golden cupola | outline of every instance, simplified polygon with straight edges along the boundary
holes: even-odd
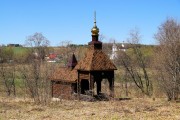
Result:
[[[99,29],[96,25],[96,11],[94,14],[94,25],[92,29],[91,30],[92,35],[99,35]]]
[[[91,34],[92,38],[92,41],[87,44],[91,46],[90,48],[96,50],[96,49],[101,50],[102,48],[102,42],[98,40],[99,34],[99,29],[96,25],[96,11],[94,14],[94,25],[92,29],[91,30],[92,36]]]

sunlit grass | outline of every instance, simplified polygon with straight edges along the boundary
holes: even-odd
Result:
[[[152,120],[163,119],[161,120],[168,119],[180,119],[180,114],[179,116],[180,108],[180,103],[171,102],[167,102],[166,99],[162,98],[157,98],[155,101],[149,98],[134,98],[131,100],[126,100],[118,101],[116,100],[106,101],[88,102],[82,101],[62,100],[58,102],[52,102],[49,104],[45,106],[35,104],[31,99],[13,98],[8,98],[0,97],[0,115],[2,120],[11,119],[24,119],[28,120],[33,119],[40,120],[44,119],[47,120],[51,119],[62,120],[70,119],[77,120],[93,120],[91,119],[100,120],[100,119],[107,120],[124,120],[139,119]]]

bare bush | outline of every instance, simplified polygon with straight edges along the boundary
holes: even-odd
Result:
[[[27,94],[28,94],[33,98],[35,102],[40,103],[41,103],[45,104],[49,102],[51,88],[50,90],[50,83],[49,78],[51,74],[54,69],[54,65],[52,63],[48,63],[44,62],[45,63],[39,63],[39,61],[32,61],[32,63],[21,66],[20,71],[21,69],[21,74],[24,81],[26,92],[27,90]]]
[[[2,49],[1,47],[0,53],[0,57],[1,61],[0,66],[0,79],[2,84],[3,82],[4,89],[9,97],[13,92],[14,97],[15,95],[16,97],[16,90],[15,81],[16,65],[14,62],[14,53],[11,47],[3,47]]]

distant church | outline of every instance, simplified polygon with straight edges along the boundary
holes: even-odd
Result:
[[[105,54],[102,50],[102,42],[98,40],[99,34],[99,29],[96,25],[96,14],[95,16],[93,29],[92,27],[91,31],[92,35],[92,39],[88,44],[88,50],[83,60],[77,61],[75,55],[73,54],[71,59],[68,62],[67,66],[63,68],[59,68],[52,74],[51,79],[50,77],[51,83],[52,97],[59,97],[69,99],[71,99],[73,94],[75,93],[79,95],[82,94],[86,94],[88,90],[92,97],[93,96],[95,95],[95,86],[94,86],[96,82],[96,92],[98,96],[101,92],[101,83],[103,79],[107,79],[109,83],[110,96],[114,96],[114,70],[117,70],[116,66],[113,63],[109,58],[109,56]]]
[[[112,53],[110,55],[110,59],[113,60],[118,57],[118,51],[124,51],[125,53],[126,49],[124,43],[124,41],[121,45],[119,49],[115,42],[115,39],[112,46]]]

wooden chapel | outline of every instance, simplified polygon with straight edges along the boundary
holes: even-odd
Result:
[[[78,88],[78,93],[82,93],[82,94],[87,90],[91,91],[92,93],[93,96],[94,94],[94,86],[95,82],[97,86],[97,94],[98,96],[101,92],[101,83],[103,79],[108,79],[109,84],[110,94],[112,96],[114,96],[114,70],[117,70],[116,66],[114,65],[110,59],[102,50],[102,42],[98,40],[99,34],[99,29],[96,24],[96,16],[95,14],[94,25],[91,31],[92,35],[92,42],[91,40],[88,44],[88,50],[85,57],[80,61],[78,63],[75,67],[76,71],[77,69],[78,77],[78,82],[77,80]]]

